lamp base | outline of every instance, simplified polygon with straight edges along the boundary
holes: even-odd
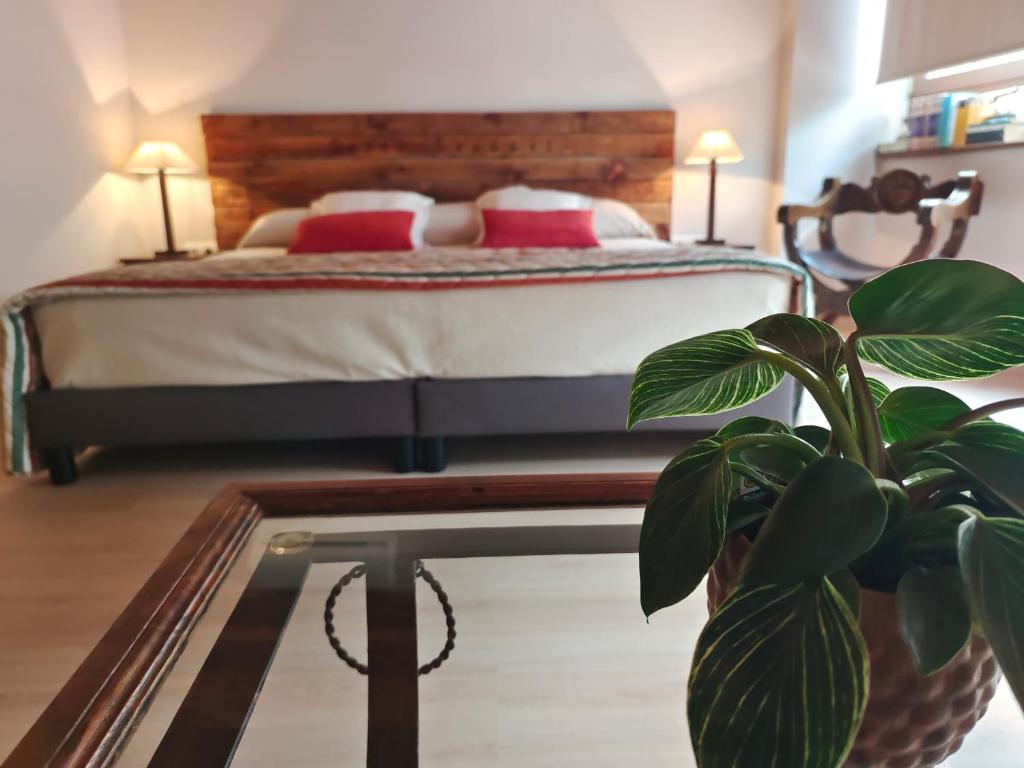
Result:
[[[719,239],[709,238],[711,239],[703,239],[695,241],[695,244],[700,245],[706,245],[721,246],[725,245],[725,240]]]
[[[160,261],[161,260],[168,260],[185,259],[190,255],[190,251],[170,250],[165,250],[163,251],[158,251],[154,253],[154,260]]]

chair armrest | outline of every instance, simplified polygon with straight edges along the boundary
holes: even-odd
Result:
[[[919,224],[937,227],[944,224],[950,224],[958,220],[966,221],[970,216],[979,215],[983,190],[983,185],[975,171],[961,171],[957,176],[956,183],[952,191],[946,198],[926,198],[919,201],[917,216]]]
[[[834,178],[828,178],[824,181],[822,193],[818,200],[810,204],[786,204],[779,207],[777,214],[777,221],[785,225],[794,226],[803,218],[829,218],[833,212],[838,202],[841,185],[840,179]]]

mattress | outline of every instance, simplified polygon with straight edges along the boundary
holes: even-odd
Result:
[[[97,388],[183,385],[235,385],[311,381],[367,381],[421,378],[560,377],[631,374],[645,354],[682,338],[723,328],[742,326],[768,314],[790,310],[793,287],[791,278],[781,272],[723,272],[640,280],[427,291],[368,290],[67,298],[34,308],[44,374],[53,388]],[[273,248],[223,253],[215,259],[234,259],[275,255]]]

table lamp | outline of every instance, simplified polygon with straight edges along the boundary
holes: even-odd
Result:
[[[163,210],[163,215],[167,250],[155,252],[155,259],[166,259],[181,258],[187,255],[186,251],[176,250],[172,227],[166,183],[166,174],[189,174],[197,171],[196,165],[183,151],[178,145],[172,142],[154,141],[145,141],[140,144],[129,160],[125,169],[127,172],[147,175],[158,174]]]
[[[725,129],[711,129],[703,131],[684,161],[685,165],[710,165],[710,171],[707,235],[705,239],[696,241],[699,245],[724,245],[725,240],[714,238],[714,227],[717,167],[719,163],[737,163],[743,160],[743,155],[731,133]]]

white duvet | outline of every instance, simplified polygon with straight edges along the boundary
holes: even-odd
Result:
[[[638,280],[426,291],[343,290],[324,292],[68,298],[34,308],[44,368],[52,388],[88,388],[184,385],[236,385],[312,381],[362,381],[416,378],[549,377],[631,374],[645,354],[682,338],[719,329],[745,325],[765,315],[790,310],[792,280],[783,273],[729,272]],[[212,258],[242,258],[280,253],[278,248],[228,252]],[[618,247],[637,248],[637,240],[617,241]]]

